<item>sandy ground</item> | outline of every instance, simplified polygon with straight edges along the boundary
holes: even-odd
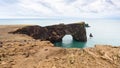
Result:
[[[84,49],[78,48],[66,48],[54,47],[54,45],[48,41],[42,41],[33,39],[30,37],[26,35],[18,34],[8,34],[8,32],[13,31],[15,30],[23,27],[27,25],[16,25],[12,26],[8,25],[1,25],[0,28],[0,68],[120,68],[120,47],[115,47],[108,45],[95,45],[95,47],[93,48],[82,48]]]

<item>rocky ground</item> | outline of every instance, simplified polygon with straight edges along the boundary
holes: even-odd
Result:
[[[8,34],[8,32],[13,31],[15,30],[23,27],[23,25],[16,26],[18,25],[12,26],[6,26],[2,25],[1,27],[0,25],[0,68],[120,68],[120,47],[118,47],[107,45],[95,45],[95,47],[93,48],[82,48],[84,49],[78,48],[66,48],[54,47],[54,45],[48,41],[44,41],[32,39],[31,37],[25,35],[19,34]]]

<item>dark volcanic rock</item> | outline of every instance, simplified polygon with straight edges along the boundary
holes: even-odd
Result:
[[[84,22],[80,23],[69,24],[65,25],[63,24],[48,26],[44,27],[38,26],[28,26],[21,29],[16,30],[16,31],[10,33],[26,34],[34,38],[35,39],[48,40],[52,42],[55,42],[62,41],[62,38],[67,34],[71,34],[72,35],[74,40],[85,42],[87,41],[86,33],[85,24]]]

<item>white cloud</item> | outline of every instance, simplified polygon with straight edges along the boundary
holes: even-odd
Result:
[[[0,7],[0,15],[1,19],[3,17],[87,17],[85,18],[90,17],[90,18],[94,17],[92,18],[100,17],[100,18],[116,16],[120,15],[120,1],[118,0],[10,0],[12,1],[8,0],[1,0],[0,3],[1,4]],[[14,2],[15,1],[17,2]]]

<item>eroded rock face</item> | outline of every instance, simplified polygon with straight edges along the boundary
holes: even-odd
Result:
[[[72,35],[74,40],[85,42],[87,41],[86,33],[85,24],[84,22],[80,22],[82,23],[67,24],[68,25],[63,24],[48,26],[43,27],[39,26],[28,26],[21,29],[19,29],[11,33],[26,34],[34,38],[35,39],[48,40],[52,42],[55,42],[62,41],[62,38],[67,34],[68,34]]]

